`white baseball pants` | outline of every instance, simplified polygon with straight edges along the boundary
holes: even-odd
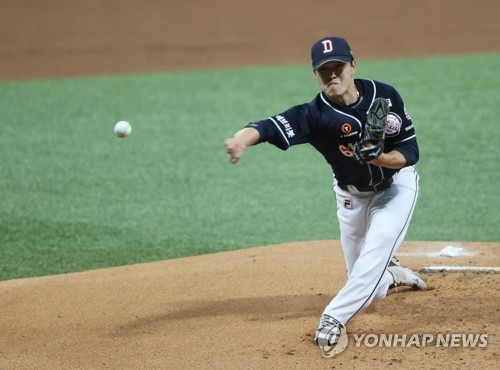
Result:
[[[389,287],[393,282],[392,276],[387,270],[388,264],[403,240],[408,228],[414,209],[418,195],[418,187],[419,177],[414,167],[407,167],[402,169],[395,176],[391,187],[379,193],[371,192],[354,193],[342,190],[335,184],[334,188],[337,201],[337,215],[340,226],[340,239],[346,263],[348,279],[346,284],[326,307],[323,313],[333,317],[344,325],[361,310],[369,306],[374,299],[379,300],[385,297]]]

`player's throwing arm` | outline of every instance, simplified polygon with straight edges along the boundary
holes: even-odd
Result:
[[[236,133],[232,138],[229,138],[224,142],[226,150],[230,157],[230,163],[234,164],[238,162],[241,158],[245,152],[246,148],[255,144],[258,142],[260,136],[258,131],[253,128],[244,128]]]

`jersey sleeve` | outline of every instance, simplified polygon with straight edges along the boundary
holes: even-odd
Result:
[[[386,150],[388,151],[395,150],[401,153],[406,159],[406,166],[411,166],[418,162],[419,156],[419,150],[417,142],[416,133],[411,118],[406,109],[405,103],[399,93],[394,89],[391,99],[391,105],[386,130]]]
[[[293,107],[281,113],[260,121],[250,123],[244,127],[253,127],[259,132],[260,136],[258,143],[264,142],[268,142],[283,150],[287,150],[291,146],[308,142],[312,131],[313,121],[309,104],[301,104]]]

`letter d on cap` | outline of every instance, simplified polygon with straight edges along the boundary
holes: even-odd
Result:
[[[331,40],[324,40],[323,42],[322,40],[323,48],[323,53],[328,53],[332,51],[333,51],[333,44]]]

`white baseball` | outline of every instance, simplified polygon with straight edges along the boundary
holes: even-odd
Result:
[[[131,133],[132,131],[132,127],[130,123],[126,121],[120,121],[115,124],[114,128],[114,132],[117,137],[122,138],[128,137]]]

